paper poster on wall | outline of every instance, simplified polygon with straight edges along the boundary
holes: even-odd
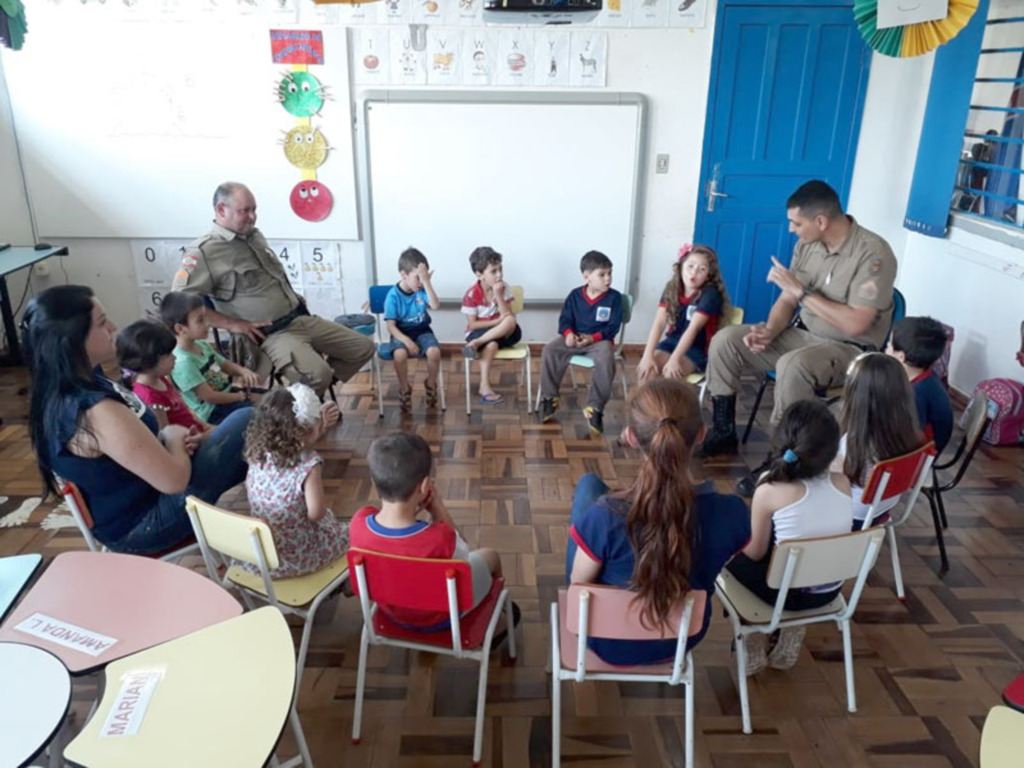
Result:
[[[464,85],[475,86],[481,86],[488,85],[493,81],[497,55],[497,33],[477,29],[465,31],[463,35],[462,62],[462,79]]]
[[[440,25],[448,23],[449,15],[453,23],[457,17],[457,0],[409,0],[411,4],[410,18],[412,23],[417,24]]]
[[[298,19],[298,0],[263,0],[265,13],[270,23],[296,23]]]
[[[389,34],[386,28],[361,28],[352,30],[353,38],[353,53],[354,83],[362,85],[384,85],[388,83],[390,78]]]
[[[321,241],[303,241],[302,246],[303,284],[303,294],[310,312],[325,318],[332,319],[342,311],[343,303],[343,294],[339,244],[335,242]]]
[[[429,85],[457,85],[461,83],[461,70],[462,62],[461,57],[462,34],[458,29],[430,27],[427,31],[427,79]]]
[[[669,25],[673,27],[690,28],[701,28],[705,27],[706,9],[707,0],[668,0],[670,6]]]
[[[290,283],[296,293],[303,294],[302,248],[299,241],[281,240],[268,240],[268,244],[278,257],[284,267]]]
[[[457,0],[457,22],[462,26],[483,26],[482,16],[483,0]]]
[[[378,23],[378,14],[381,4],[377,2],[370,2],[355,4],[341,2],[336,4],[337,10],[337,23],[347,26],[353,25],[374,24]]]
[[[319,25],[335,25],[339,23],[339,4],[319,4],[311,2],[303,2],[300,7],[300,22],[304,24]]]
[[[556,87],[569,85],[570,59],[570,36],[568,32],[545,30],[534,33],[533,50],[535,60],[533,69],[534,75],[534,84],[538,86]]]
[[[519,86],[533,84],[534,59],[533,52],[533,30],[517,29],[500,29],[498,36],[498,45],[495,82],[500,85]]]
[[[410,34],[409,27],[403,28],[393,28],[389,30],[390,80],[392,84],[407,85],[425,85],[427,81],[426,62],[426,48],[425,39],[422,46],[414,45],[415,41]]]
[[[631,26],[635,28],[662,28],[668,25],[669,11],[669,4],[674,0],[636,0],[632,5],[632,13]]]
[[[595,22],[596,26],[617,27],[628,27],[630,24],[632,4],[640,0],[604,0],[604,7]]]
[[[606,81],[607,47],[607,33],[601,32],[573,32],[571,38],[570,61],[570,85],[578,87],[597,87],[604,86]]]
[[[396,24],[409,23],[412,17],[412,4],[418,0],[384,0],[378,14],[378,18],[381,23]]]
[[[174,241],[158,241],[132,240],[130,244],[135,270],[136,286],[170,286],[175,273],[180,267],[182,255],[174,245]]]
[[[876,25],[877,29],[883,29],[945,19],[949,14],[949,0],[918,0],[914,3],[904,2],[897,0],[878,0]]]

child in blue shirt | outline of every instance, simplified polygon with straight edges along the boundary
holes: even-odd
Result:
[[[439,309],[440,303],[431,281],[432,276],[427,259],[419,250],[409,247],[401,254],[398,264],[401,279],[387,294],[384,305],[384,318],[391,337],[390,341],[379,345],[378,352],[381,358],[393,360],[399,384],[399,400],[402,413],[411,413],[411,385],[408,374],[408,360],[410,356],[427,358],[427,375],[424,383],[427,407],[436,408],[438,398],[437,378],[441,357],[440,346],[431,329],[428,309]]]
[[[622,323],[622,295],[611,287],[612,262],[605,254],[591,250],[581,258],[580,267],[585,282],[583,286],[574,290],[565,300],[559,319],[559,336],[545,346],[542,357],[541,416],[543,422],[552,421],[559,404],[558,395],[561,381],[572,357],[576,355],[585,355],[595,362],[584,415],[592,432],[603,435],[603,409],[610,397],[615,372],[614,341]]]
[[[941,356],[946,346],[946,333],[941,323],[929,317],[907,317],[894,324],[886,352],[897,359],[903,366],[912,386],[919,424],[926,440],[934,440],[937,456],[949,442],[953,429],[953,413],[948,394],[937,377],[932,372],[931,367]]]

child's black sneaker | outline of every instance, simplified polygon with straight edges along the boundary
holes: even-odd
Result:
[[[604,431],[603,420],[603,412],[597,410],[590,405],[584,408],[583,412],[591,432],[598,435],[603,435]]]
[[[541,419],[542,423],[547,423],[554,419],[557,410],[559,405],[559,398],[543,398],[541,402],[540,411]]]

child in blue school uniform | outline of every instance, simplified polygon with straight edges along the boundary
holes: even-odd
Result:
[[[953,412],[948,394],[942,384],[932,371],[932,366],[941,356],[945,348],[947,337],[942,324],[930,317],[907,317],[894,324],[886,353],[895,358],[902,364],[912,387],[919,423],[926,440],[934,441],[937,456],[949,442],[953,429]]]
[[[638,380],[642,382],[662,375],[668,378],[683,379],[690,374],[704,371],[707,363],[707,349],[728,304],[728,297],[715,251],[708,246],[687,244],[680,249],[677,260],[673,265],[673,276],[665,286],[643,355],[637,369]]]
[[[558,395],[561,381],[572,357],[576,355],[583,355],[595,361],[584,414],[591,431],[598,435],[603,434],[603,410],[610,397],[615,372],[614,341],[622,323],[622,295],[611,286],[613,264],[606,255],[597,251],[589,251],[582,258],[580,264],[584,285],[573,290],[565,300],[559,319],[559,336],[545,346],[542,357],[541,416],[543,422],[552,421],[559,404]]]
[[[393,360],[399,384],[399,400],[402,413],[411,413],[411,385],[408,374],[408,357],[427,357],[427,375],[424,383],[427,407],[435,408],[438,400],[437,380],[441,357],[440,346],[431,328],[428,309],[439,309],[440,303],[431,281],[433,273],[425,256],[417,249],[410,247],[401,254],[398,263],[400,279],[385,297],[384,316],[391,339],[378,347],[381,358]]]

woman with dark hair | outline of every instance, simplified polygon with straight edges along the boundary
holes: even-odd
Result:
[[[230,428],[202,442],[196,431],[172,424],[159,431],[155,416],[136,395],[103,375],[101,366],[115,360],[114,326],[90,288],[83,286],[59,286],[45,290],[30,301],[21,323],[31,372],[30,436],[46,489],[57,492],[55,474],[77,483],[94,519],[93,535],[112,550],[144,554],[159,552],[187,540],[193,532],[184,509],[185,494],[193,494],[212,503],[225,491],[245,479],[246,466],[242,457],[243,435],[252,409],[233,414]]]
[[[703,439],[704,427],[694,388],[678,380],[659,378],[642,385],[628,402],[625,441],[644,455],[635,483],[628,490],[607,494],[608,487],[594,475],[585,475],[577,485],[571,520],[568,574],[571,583],[592,582],[630,588],[637,593],[642,619],[649,626],[665,625],[675,604],[692,592],[701,629],[689,637],[690,648],[702,639],[709,625],[715,581],[724,564],[746,544],[750,537],[750,517],[745,503],[739,497],[716,494],[710,481],[695,485],[689,469],[693,447]],[[590,638],[590,647],[608,663],[627,665],[656,663],[673,658],[677,640],[627,641]]]

